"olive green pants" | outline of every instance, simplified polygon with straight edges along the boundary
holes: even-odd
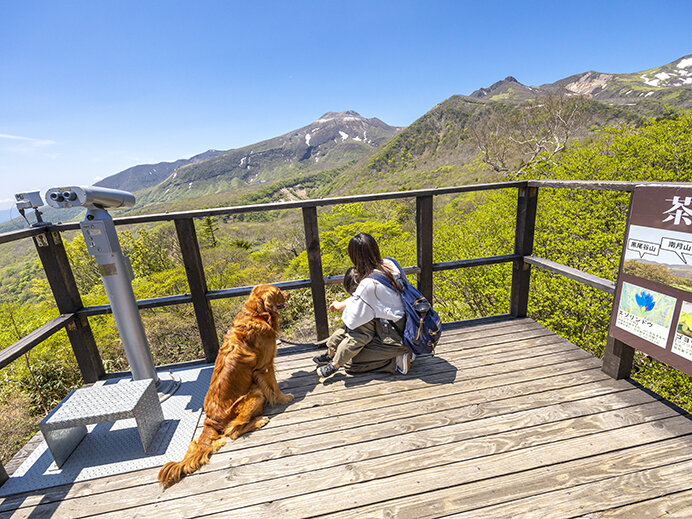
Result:
[[[375,322],[371,321],[355,329],[351,330],[344,326],[336,330],[330,337],[327,343],[328,352],[333,357],[332,362],[341,367],[346,366],[366,345],[372,341],[375,335]]]
[[[333,362],[345,368],[347,373],[360,373],[378,371],[394,373],[396,365],[396,357],[409,352],[407,347],[402,345],[402,339],[398,329],[403,329],[405,318],[403,318],[393,326],[388,322],[376,319],[354,330],[343,327],[336,331],[327,343],[330,353],[334,350]]]

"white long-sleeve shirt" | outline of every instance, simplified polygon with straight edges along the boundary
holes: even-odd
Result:
[[[344,323],[349,329],[354,329],[374,319],[384,319],[396,321],[404,317],[405,313],[400,294],[372,278],[366,278],[360,282],[354,294],[345,301],[346,305],[342,317]],[[393,263],[385,259],[384,264],[389,271],[396,274],[398,270]]]

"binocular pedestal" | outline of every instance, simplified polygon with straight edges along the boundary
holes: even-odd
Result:
[[[113,221],[106,209],[134,207],[135,199],[133,193],[97,186],[66,186],[49,189],[46,193],[46,201],[51,207],[60,208],[87,207],[86,218],[80,224],[88,251],[95,258],[115,320],[132,374],[133,380],[154,379],[159,393],[171,395],[180,384],[172,380],[161,383],[156,372],[132,287],[133,273],[129,259],[123,255]],[[23,203],[22,207],[33,207],[40,202],[40,194],[37,200],[29,194],[21,194],[16,197]]]
[[[129,259],[123,255],[112,218],[107,211],[97,208],[89,208],[85,220],[80,223],[88,251],[95,259],[104,284],[105,289],[132,374],[133,380],[153,379],[157,385],[158,391],[166,393],[171,389],[167,387],[175,382],[167,381],[162,385],[156,372],[132,287],[133,273]]]

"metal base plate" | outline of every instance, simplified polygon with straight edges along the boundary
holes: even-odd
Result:
[[[0,497],[129,472],[162,465],[169,461],[179,461],[183,457],[194,434],[202,411],[203,401],[209,386],[213,365],[174,370],[170,373],[159,373],[161,383],[157,389],[164,416],[164,421],[150,444],[149,454],[145,454],[134,419],[127,419],[87,426],[87,434],[61,468],[57,467],[44,441],[36,449],[0,488]],[[107,380],[98,384],[113,384],[130,378]]]

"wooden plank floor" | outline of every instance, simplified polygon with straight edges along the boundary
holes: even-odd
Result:
[[[10,497],[0,503],[0,517],[233,517],[270,519],[326,516],[340,518],[408,518],[449,517],[474,518],[557,518],[692,517],[692,420],[672,406],[628,382],[612,380],[600,371],[601,362],[528,318],[466,327],[446,332],[436,357],[418,359],[407,376],[382,375],[336,376],[319,385],[309,350],[281,356],[277,362],[281,387],[296,394],[296,400],[284,408],[266,408],[272,421],[263,429],[226,445],[203,469],[164,492],[155,481],[158,468]]]

